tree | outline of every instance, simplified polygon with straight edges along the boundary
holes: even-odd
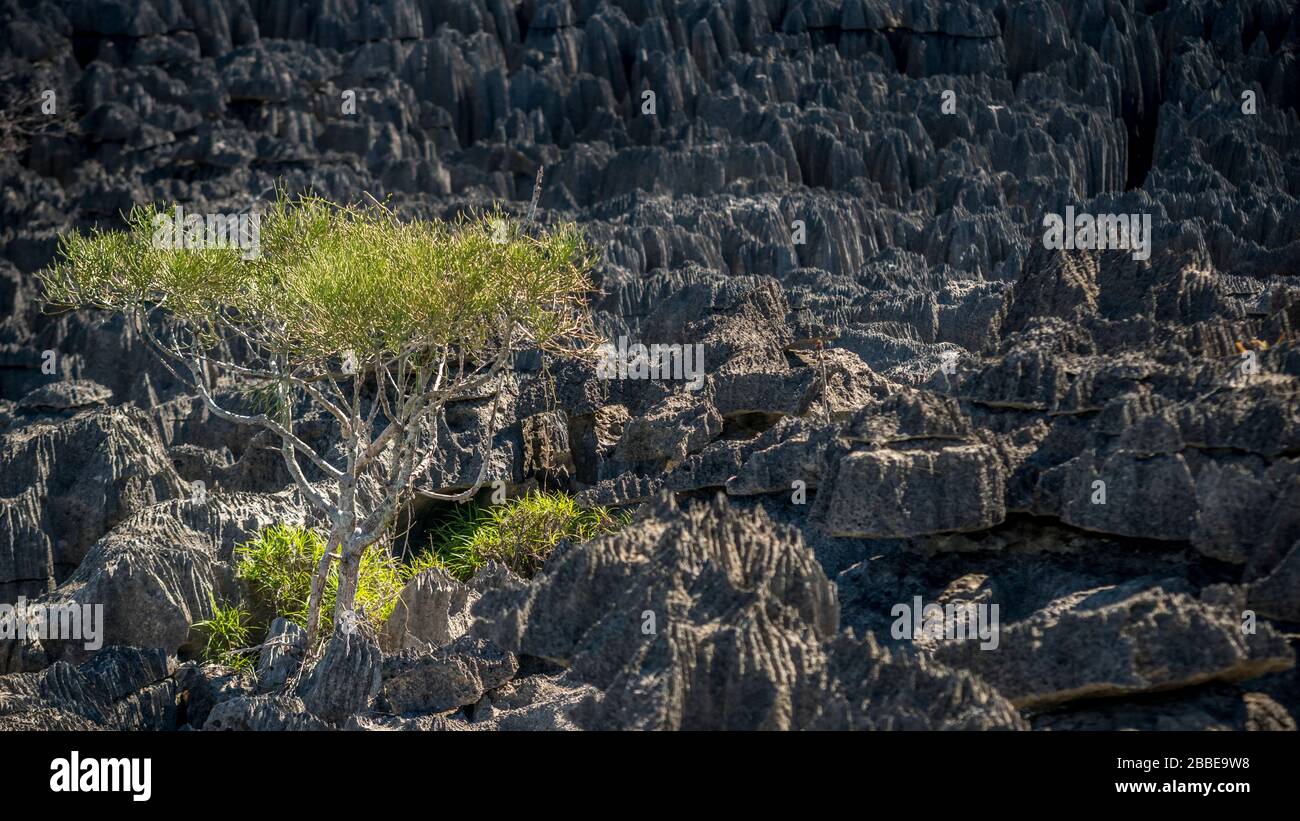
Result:
[[[340,561],[334,625],[354,624],[353,607],[362,552],[386,533],[403,502],[427,473],[437,452],[437,416],[450,401],[491,391],[492,407],[481,468],[471,487],[460,494],[420,493],[449,501],[469,499],[485,482],[502,374],[517,350],[569,351],[590,345],[590,251],[572,224],[545,230],[510,223],[500,212],[452,224],[436,221],[403,221],[381,204],[337,206],[319,197],[278,195],[239,243],[214,243],[201,220],[139,205],[127,216],[127,230],[64,235],[56,262],[40,274],[47,304],[64,309],[91,307],[124,313],[176,377],[193,388],[216,417],[269,430],[279,437],[283,459],[299,491],[329,522],[328,548],[314,573],[308,609],[309,646],[315,646],[321,598],[333,561]],[[317,452],[295,432],[295,419],[314,404],[337,422],[341,441],[327,453]],[[229,408],[219,387],[239,386],[258,399],[251,410]],[[304,472],[304,461],[321,477],[313,483]]]

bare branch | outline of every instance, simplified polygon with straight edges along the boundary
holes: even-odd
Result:
[[[337,480],[344,476],[342,471],[325,460],[297,436],[280,424],[271,419],[265,413],[253,415],[237,414],[219,406],[211,395],[202,376],[202,364],[199,358],[195,356],[190,365],[194,383],[210,410],[219,417],[228,421],[241,424],[259,425],[270,430],[280,436],[287,445],[307,456],[331,478]]]

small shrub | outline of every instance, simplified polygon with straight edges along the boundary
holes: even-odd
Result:
[[[559,493],[531,492],[524,496],[497,506],[459,509],[435,533],[432,551],[416,559],[411,568],[442,567],[453,577],[465,581],[490,560],[498,561],[523,576],[530,577],[540,570],[548,556],[563,538],[581,542],[602,534],[615,531],[628,521],[624,514],[615,514],[603,507],[581,509],[570,495]]]
[[[326,548],[325,538],[310,529],[280,524],[264,528],[254,539],[235,547],[236,576],[247,585],[249,596],[245,604],[213,603],[214,617],[194,625],[208,636],[202,659],[249,672],[254,671],[260,652],[247,650],[263,643],[271,621],[280,616],[306,628],[312,576]],[[356,596],[357,611],[377,628],[390,616],[404,583],[434,560],[426,559],[424,565],[408,566],[393,558],[385,545],[373,545],[363,553]],[[335,563],[328,578],[322,614],[324,634],[332,630],[332,614],[338,586],[338,567]]]

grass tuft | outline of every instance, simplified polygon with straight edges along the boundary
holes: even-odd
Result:
[[[495,560],[525,577],[531,577],[541,569],[546,559],[563,539],[582,542],[599,535],[617,530],[627,522],[626,514],[616,514],[603,507],[583,509],[567,494],[535,491],[501,505],[457,509],[451,518],[435,531],[431,551],[417,558],[416,563],[441,567],[453,577],[465,581],[489,561]]]
[[[251,615],[237,604],[218,604],[213,602],[213,615],[210,619],[196,623],[195,627],[204,632],[207,637],[203,658],[212,663],[223,664],[239,671],[251,673],[255,669],[257,655],[246,650],[260,640],[253,637],[259,634],[258,626],[254,624]]]
[[[305,628],[313,572],[326,550],[326,540],[316,531],[288,525],[273,525],[260,532],[257,537],[236,547],[237,576],[247,584],[257,609],[270,618],[282,616]],[[406,576],[401,563],[391,556],[386,544],[371,545],[363,554],[355,604],[376,627],[390,615]],[[331,569],[323,596],[322,613],[322,632],[327,635],[332,628],[332,615],[338,587],[338,565],[336,561]]]

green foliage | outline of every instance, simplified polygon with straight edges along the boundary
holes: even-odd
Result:
[[[581,337],[587,332],[586,296],[592,289],[586,273],[593,257],[574,225],[565,225],[533,235],[516,230],[501,231],[505,216],[498,211],[449,224],[441,221],[402,221],[381,204],[340,206],[314,195],[292,197],[282,191],[260,216],[256,256],[246,259],[242,248],[190,247],[158,239],[173,218],[172,209],[137,205],[126,218],[128,229],[61,236],[58,261],[40,274],[47,302],[61,308],[95,307],[131,313],[156,306],[166,309],[208,345],[240,328],[239,336],[294,366],[324,366],[351,351],[362,363],[421,349],[454,348],[473,360],[499,347],[503,320],[539,348]]]
[[[418,558],[413,567],[441,566],[453,577],[465,581],[490,560],[500,562],[525,577],[530,577],[540,570],[548,556],[563,539],[579,542],[616,530],[627,522],[626,514],[615,514],[605,508],[581,509],[570,495],[559,493],[531,492],[524,496],[496,506],[458,508],[450,519],[436,530],[431,551]]]
[[[126,230],[61,235],[57,261],[39,274],[46,303],[56,308],[92,307],[124,313],[170,366],[179,360],[211,410],[223,418],[262,426],[279,435],[298,489],[336,525],[357,533],[356,543],[370,542],[389,528],[399,498],[415,479],[424,426],[455,397],[493,385],[510,352],[528,349],[575,354],[594,338],[587,301],[592,253],[573,224],[547,228],[514,225],[501,210],[455,221],[404,221],[382,204],[339,205],[312,195],[291,196],[282,190],[263,212],[225,220],[213,214],[191,214],[182,221],[174,207],[136,206],[125,216]],[[248,603],[255,628],[279,614],[307,626],[310,581],[325,547],[319,535],[289,528],[271,528],[238,550],[239,574],[253,592]],[[352,606],[377,623],[388,617],[405,572],[383,546],[363,552],[355,601],[339,601],[337,567],[331,571],[321,610]],[[467,559],[499,557],[529,573],[558,539],[545,523],[530,522],[517,538],[505,523],[497,523],[500,544],[473,545]],[[293,435],[292,416],[299,399],[315,403],[341,422],[347,467],[338,467]],[[240,415],[218,405],[207,385],[228,376],[256,413]],[[356,511],[341,489],[389,472],[372,510]],[[337,492],[314,489],[300,472],[299,456],[305,456],[338,482]],[[371,384],[375,389],[364,425],[358,424]],[[381,408],[388,425],[371,425]],[[157,311],[170,321],[154,322]]]
[[[265,628],[254,624],[249,613],[239,605],[225,604],[219,605],[213,602],[213,617],[194,625],[208,636],[202,657],[207,661],[226,665],[238,670],[250,672],[255,668],[257,655],[246,651],[261,640],[260,636],[265,633]]]
[[[250,541],[235,547],[237,577],[246,584],[250,596],[246,604],[214,603],[212,618],[196,624],[207,636],[203,659],[250,672],[256,667],[258,652],[234,652],[257,646],[263,642],[273,619],[282,616],[305,628],[312,575],[325,550],[326,542],[316,531],[283,524],[267,527]],[[391,556],[385,545],[377,544],[363,552],[355,605],[376,629],[390,616],[403,586],[418,569],[406,566]],[[322,611],[322,629],[326,636],[332,629],[332,614],[338,586],[338,565],[335,561],[328,578]]]
[[[295,397],[292,388],[282,383],[265,383],[263,384],[252,384],[241,392],[253,413],[263,413],[287,425]]]
[[[408,580],[429,569],[440,569],[452,576],[458,578],[467,578],[456,573],[446,562],[439,552],[431,546],[429,549],[424,550],[413,556],[403,565],[405,576]],[[443,532],[440,527],[439,532]]]
[[[259,532],[258,537],[236,547],[237,576],[247,584],[256,608],[269,619],[282,616],[305,628],[313,572],[325,552],[326,540],[315,531],[288,525],[274,525]],[[400,562],[392,557],[386,545],[376,543],[362,553],[355,605],[376,628],[390,615],[407,576]],[[323,597],[322,630],[326,636],[332,628],[332,615],[338,588],[338,562],[331,567]]]
[[[385,544],[375,544],[363,552],[355,606],[376,629],[390,616],[405,582],[424,570],[437,566],[459,580],[467,580],[489,560],[496,560],[527,577],[534,575],[563,538],[580,542],[620,528],[628,519],[605,508],[583,510],[567,494],[534,492],[501,505],[483,507],[457,506],[450,519],[437,530],[434,547],[405,564],[393,557]],[[214,604],[213,618],[195,625],[207,634],[204,659],[251,672],[256,666],[257,653],[236,652],[263,642],[271,620],[280,615],[305,628],[313,572],[325,552],[326,540],[314,530],[279,523],[263,529],[256,537],[235,547],[236,575],[245,585],[250,596],[245,604]],[[338,562],[333,563],[321,606],[322,632],[327,636],[332,629],[332,615],[338,587]]]

